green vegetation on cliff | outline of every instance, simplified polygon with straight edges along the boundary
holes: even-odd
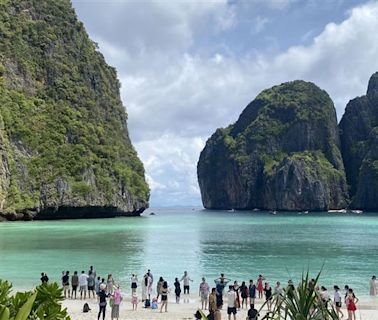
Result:
[[[228,209],[226,208],[249,209],[256,208],[286,210],[326,210],[330,208],[344,208],[348,202],[348,195],[345,174],[339,147],[339,137],[334,106],[327,93],[311,83],[303,81],[292,81],[263,91],[245,108],[236,123],[224,129],[219,129],[207,142],[198,162],[198,176],[203,203],[206,208]]]
[[[378,97],[378,71],[370,77],[366,95],[352,100],[347,104],[345,112],[340,122],[340,130],[342,151],[348,182],[350,186],[351,207],[356,209],[371,210],[378,210],[378,199],[377,195],[378,191]]]
[[[17,0],[0,1],[0,153],[0,191],[1,211],[10,212],[25,209],[57,208],[61,206],[84,207],[96,206],[105,207],[115,207],[121,211],[130,212],[141,210],[148,206],[149,190],[144,177],[144,169],[129,139],[126,123],[127,115],[120,99],[119,86],[115,69],[107,65],[103,57],[86,33],[82,24],[78,21],[69,1],[63,0],[56,1],[40,0],[27,1]]]

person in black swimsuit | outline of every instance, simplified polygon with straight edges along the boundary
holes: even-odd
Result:
[[[175,278],[175,282],[174,284],[175,288],[176,302],[177,303],[181,302],[180,301],[180,297],[181,291],[180,283],[178,279],[179,278]]]
[[[268,284],[266,281],[264,290],[267,303],[268,310],[270,311],[271,310],[272,300],[272,289],[269,284],[269,282]]]
[[[167,312],[168,298],[168,290],[169,292],[167,281],[164,281],[162,286],[161,293],[161,306],[160,313],[162,313],[162,310],[165,305],[165,312]]]

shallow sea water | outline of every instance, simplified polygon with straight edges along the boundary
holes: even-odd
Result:
[[[242,280],[256,279],[261,272],[272,284],[278,280],[285,283],[289,278],[298,281],[303,271],[310,270],[313,276],[324,266],[320,282],[330,288],[335,284],[352,286],[360,296],[368,295],[368,283],[372,274],[378,274],[378,214],[369,213],[360,215],[319,213],[300,214],[294,213],[281,213],[274,215],[262,212],[238,212],[210,211],[188,208],[149,210],[140,217],[86,220],[41,221],[33,222],[0,223],[0,278],[10,279],[17,288],[29,288],[39,283],[40,272],[46,271],[50,279],[60,281],[61,270],[88,270],[89,265],[94,265],[99,276],[112,272],[120,286],[129,288],[130,273],[136,272],[141,279],[144,272],[150,267],[155,279],[161,275],[172,285],[175,277],[181,277],[184,270],[188,271],[194,281],[195,291],[203,275],[212,281],[223,271],[228,278]],[[157,215],[148,215],[153,210]]]

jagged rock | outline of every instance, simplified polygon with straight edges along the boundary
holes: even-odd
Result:
[[[120,99],[120,85],[114,68],[108,66],[95,44],[90,40],[82,24],[78,20],[69,0],[55,1],[42,0],[38,1],[15,0],[0,2],[0,212],[2,217],[12,220],[51,218],[100,217],[138,214],[148,207],[149,191],[144,175],[144,169],[130,141],[127,126],[127,115]]]
[[[378,109],[378,71],[370,79],[366,95],[352,100],[347,104],[345,112],[340,122],[341,147],[348,183],[350,186],[351,208],[367,210],[374,210],[378,209]]]
[[[236,123],[225,129],[218,129],[207,142],[198,162],[198,178],[204,207],[212,209],[250,209],[257,208],[275,210],[325,210],[345,207],[348,202],[347,184],[339,147],[339,138],[335,110],[332,102],[327,93],[311,83],[302,81],[293,81],[262,91],[244,110]]]

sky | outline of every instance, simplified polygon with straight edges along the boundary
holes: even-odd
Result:
[[[234,123],[244,108],[262,90],[283,82],[301,79],[313,82],[328,92],[334,102],[339,120],[349,100],[366,93],[369,77],[378,70],[378,1],[330,0],[282,0],[146,1],[131,1],[111,0],[103,1],[73,0],[73,6],[93,41],[97,42],[108,64],[116,67],[121,84],[121,96],[128,114],[128,127],[132,141],[145,167],[147,179],[151,189],[150,207],[185,206],[201,206],[201,199],[197,179],[196,168],[200,153],[207,140],[216,129]]]

